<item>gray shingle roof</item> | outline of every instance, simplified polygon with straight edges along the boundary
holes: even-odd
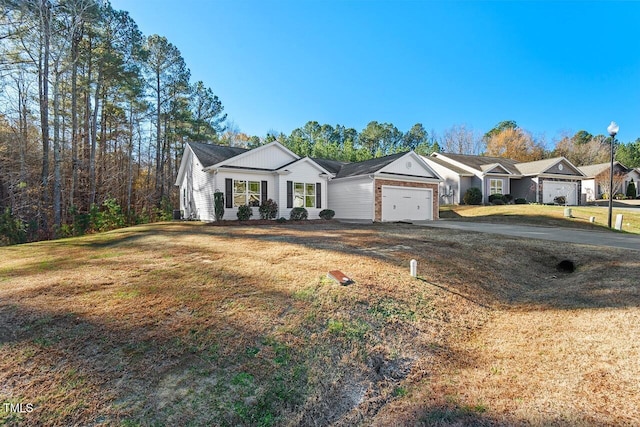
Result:
[[[444,167],[462,176],[473,176],[472,173],[437,157],[430,156],[428,157],[424,157],[427,161],[431,161]]]
[[[517,162],[510,159],[486,156],[466,155],[459,154],[441,153],[445,157],[463,164],[471,168],[480,171],[484,171],[483,167],[497,163],[507,170],[510,174],[520,175],[520,172],[516,166]]]
[[[517,163],[516,166],[520,171],[524,175],[533,175],[542,173],[557,163],[563,158],[557,157],[555,158],[546,159],[535,161],[529,162]]]
[[[360,162],[352,163],[316,158],[311,159],[328,171],[334,174],[338,178],[370,174],[378,171],[408,153],[404,152]],[[205,168],[243,153],[250,150],[244,148],[224,146],[194,142],[187,142]]]
[[[378,171],[399,158],[407,154],[407,152],[395,154],[360,162],[343,164],[340,168],[335,177],[340,178],[370,174]]]
[[[188,142],[188,144],[204,167],[208,167],[248,151],[248,149],[237,147],[223,146],[203,143],[195,142]]]
[[[578,168],[585,176],[592,178],[604,171],[609,170],[610,162],[597,164],[582,166]],[[617,160],[614,163],[614,174],[616,171],[615,165],[617,165],[624,170],[624,169],[628,169],[624,165],[620,164]]]
[[[345,165],[349,163],[337,161],[319,158],[310,158],[322,167],[333,174],[337,174],[340,169]]]

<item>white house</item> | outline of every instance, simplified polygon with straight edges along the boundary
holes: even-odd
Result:
[[[594,201],[602,198],[603,193],[607,193],[610,162],[583,166],[579,168],[587,178],[583,182],[582,190],[583,196],[588,201]],[[622,193],[626,195],[627,189],[632,179],[636,188],[636,198],[640,193],[638,186],[638,182],[640,179],[640,170],[629,168],[615,160],[614,165],[614,175],[622,175],[622,180],[618,179],[614,180],[614,187],[613,194]],[[605,185],[602,185],[603,178],[606,182]]]
[[[236,219],[239,205],[250,205],[254,211],[253,218],[259,218],[258,208],[262,202],[272,198],[278,205],[278,217],[288,218],[292,207],[305,207],[311,219],[319,218],[319,212],[326,208],[334,210],[337,219],[352,219],[376,221],[427,220],[438,218],[438,184],[442,179],[414,151],[356,163],[348,163],[298,156],[279,143],[275,142],[250,150],[241,148],[191,142],[186,145],[175,185],[180,189],[180,208],[184,218],[214,221],[214,193],[218,191],[224,193],[225,207],[224,219]]]

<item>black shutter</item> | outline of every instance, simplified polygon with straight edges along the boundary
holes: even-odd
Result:
[[[287,181],[287,208],[292,208],[293,206],[293,182],[291,181]]]
[[[261,203],[265,203],[267,200],[267,181],[262,181],[261,184]]]
[[[225,194],[226,208],[232,208],[233,206],[233,180],[228,178],[226,179],[225,180]]]
[[[316,208],[322,208],[321,199],[321,183],[316,183]]]

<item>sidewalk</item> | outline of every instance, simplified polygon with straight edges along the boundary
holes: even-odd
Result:
[[[452,229],[466,231],[489,233],[521,237],[599,246],[606,246],[640,251],[640,235],[619,233],[618,232],[600,231],[578,230],[569,228],[529,226],[485,223],[461,221],[439,220],[435,221],[415,221],[415,225],[430,227]]]

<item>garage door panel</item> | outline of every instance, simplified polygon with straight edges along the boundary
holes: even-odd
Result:
[[[554,203],[555,197],[563,196],[567,198],[567,205],[577,205],[577,183],[569,181],[544,181],[542,185],[543,198],[542,203]]]
[[[423,220],[429,220],[433,218],[432,190],[430,189],[407,187],[402,187],[382,186],[382,221]]]

